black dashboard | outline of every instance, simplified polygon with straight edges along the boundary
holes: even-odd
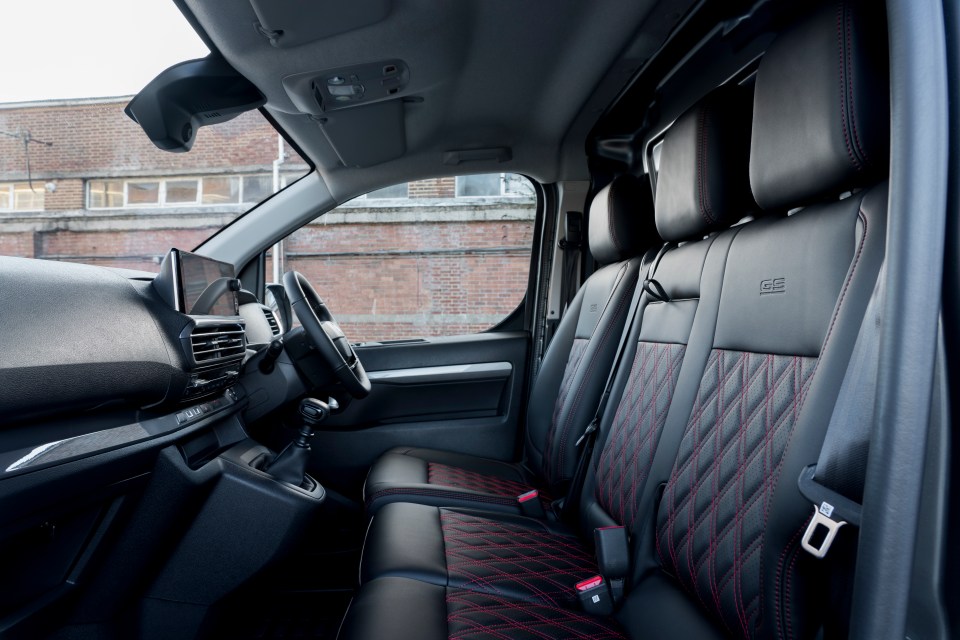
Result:
[[[244,408],[247,393],[238,385],[245,361],[255,354],[251,347],[265,344],[282,332],[275,317],[246,292],[242,302],[232,266],[173,249],[164,261],[159,275],[78,264],[0,257],[0,301],[5,330],[0,335],[0,424],[5,436],[0,452],[0,474],[8,476],[168,434]],[[188,310],[220,311],[221,315],[183,313]]]
[[[268,374],[261,365],[268,344],[284,333],[278,317],[249,293],[240,290],[231,266],[192,256],[186,271],[177,267],[183,253],[173,251],[157,275],[81,264],[0,257],[0,354],[0,549],[0,636],[9,614],[66,599],[82,583],[98,616],[122,599],[116,595],[145,589],[143,579],[162,561],[173,568],[150,584],[151,599],[164,600],[169,593],[211,603],[253,575],[282,544],[262,545],[262,530],[226,523],[229,530],[249,531],[251,537],[222,557],[228,565],[203,570],[190,550],[179,556],[171,550],[169,540],[194,541],[203,551],[223,545],[223,519],[196,517],[201,507],[210,513],[234,513],[236,505],[271,495],[259,508],[263,523],[279,524],[279,531],[297,530],[309,512],[325,498],[322,486],[304,476],[303,486],[280,482],[261,468],[275,454],[248,437],[245,424],[304,394],[305,388],[293,363],[283,355]],[[113,553],[125,544],[136,551]],[[204,585],[191,596],[189,586]],[[249,568],[236,573],[236,562]]]

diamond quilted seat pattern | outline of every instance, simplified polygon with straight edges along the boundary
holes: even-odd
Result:
[[[552,638],[606,640],[620,639],[626,637],[611,620],[591,616],[578,612],[537,603],[520,601],[465,590],[449,589],[446,595],[448,632],[449,640],[520,640]]]
[[[657,552],[662,566],[679,580],[685,589],[734,636],[753,638],[761,618],[761,556],[770,498],[777,481],[782,459],[817,363],[817,358],[712,350],[671,476],[666,486],[658,516]]]
[[[518,597],[552,606],[574,606],[576,602],[572,585],[598,573],[596,562],[574,535],[566,535],[452,511],[443,511],[440,516],[450,584],[461,588],[493,594]]]
[[[573,389],[575,380],[591,340],[583,338],[575,338],[572,344],[559,389],[557,399],[554,406],[545,456],[546,460],[550,461],[546,470],[549,478],[555,481],[564,477],[563,457],[557,449],[561,451],[565,450],[571,429],[577,425],[571,425],[569,417],[561,424],[563,408],[567,405],[568,397]],[[556,434],[557,430],[560,430],[559,443]],[[582,396],[582,386],[577,393]],[[579,405],[580,397],[575,399]]]
[[[428,472],[428,483],[433,484],[482,492],[495,496],[500,496],[512,502],[521,494],[531,491],[534,487],[525,483],[437,463],[430,462],[427,466]],[[553,499],[543,491],[539,490],[540,498],[546,508]]]
[[[634,523],[639,495],[648,474],[673,395],[686,347],[681,344],[668,344],[641,342],[638,346],[622,400],[617,409],[608,442],[604,448],[598,465],[596,494],[599,502],[617,522],[629,526]]]

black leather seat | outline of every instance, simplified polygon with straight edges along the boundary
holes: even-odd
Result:
[[[855,338],[882,262],[885,238],[887,122],[883,17],[842,2],[825,8],[778,37],[765,54],[756,78],[749,175],[754,196],[762,209],[780,215],[741,225],[708,240],[697,299],[686,305],[685,267],[667,262],[707,243],[693,241],[667,254],[656,273],[672,301],[644,309],[633,366],[620,371],[615,391],[619,407],[610,411],[584,488],[579,524],[582,534],[617,521],[630,527],[633,563],[627,597],[613,619],[589,616],[572,605],[574,576],[589,575],[590,552],[569,530],[526,519],[418,505],[390,505],[373,519],[365,552],[362,586],[341,628],[343,638],[587,638],[812,637],[827,606],[823,562],[803,552],[798,543],[813,508],[796,490],[800,469],[816,460]],[[726,128],[710,108],[693,110],[675,123],[663,148],[657,202],[694,217],[715,209],[711,158],[718,152],[710,135]],[[679,372],[660,366],[637,378],[638,364],[658,351],[648,344],[685,344]],[[677,327],[689,327],[688,340],[675,340]],[[650,389],[667,389],[675,375],[672,397]],[[728,146],[718,156],[737,161]]]
[[[666,293],[666,300],[641,296],[638,318],[631,330],[623,367],[614,382],[613,399],[601,422],[601,433],[609,434],[589,472],[584,518],[586,533],[598,526],[625,525],[632,533],[637,525],[637,503],[684,361],[687,341],[700,303],[701,282],[707,282],[714,291],[708,304],[715,312],[727,247],[738,229],[708,236],[713,230],[730,224],[751,211],[747,177],[750,125],[750,92],[736,86],[714,92],[682,116],[666,136],[657,196],[656,223],[660,234],[671,243],[684,242],[665,253],[651,275]],[[571,527],[547,521],[457,508],[398,503],[382,506],[370,524],[361,567],[361,582],[379,583],[385,576],[410,577],[442,587],[457,587],[460,600],[476,603],[480,595],[465,595],[460,591],[518,600],[557,610],[576,609],[575,583],[598,573],[592,552]],[[704,136],[709,136],[710,147],[703,146]]]
[[[413,448],[395,448],[382,455],[369,472],[364,489],[365,504],[370,514],[390,502],[415,502],[424,504],[474,506],[519,513],[517,496],[536,488],[545,503],[561,495],[574,471],[576,460],[575,441],[593,416],[624,325],[641,262],[640,252],[658,242],[651,221],[652,200],[648,184],[630,175],[619,178],[599,192],[591,204],[588,235],[590,251],[597,262],[606,265],[587,279],[569,306],[546,353],[532,391],[527,415],[524,460],[518,464],[450,452]]]

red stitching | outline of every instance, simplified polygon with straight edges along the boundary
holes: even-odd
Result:
[[[864,162],[869,163],[869,158],[860,141],[856,125],[855,92],[854,87],[853,58],[853,43],[851,33],[851,12],[847,11],[845,18],[845,25],[847,77],[847,81],[849,92],[849,112],[851,128],[854,142],[858,151]]]
[[[847,127],[847,122],[848,114],[846,101],[847,97],[847,85],[845,81],[846,63],[846,53],[843,29],[844,3],[840,2],[837,7],[837,38],[839,53],[839,71],[841,118],[841,124],[847,152],[850,160],[853,166],[857,171],[861,171],[862,167],[855,155],[852,147]]]
[[[697,174],[698,180],[698,208],[701,215],[709,226],[715,222],[710,213],[704,186],[704,176],[706,164],[706,157],[707,139],[706,124],[707,110],[705,106],[698,114],[698,156],[697,160],[698,166]]]
[[[618,319],[624,308],[624,304],[632,297],[629,287],[625,287],[621,294],[616,310],[614,311],[613,320]],[[568,415],[567,425],[569,425],[570,418],[576,411],[579,406],[583,394],[585,390],[585,384],[580,384],[578,391]],[[598,350],[604,345],[611,334],[611,331],[616,322],[612,321],[607,324],[598,342]],[[583,379],[585,381],[590,379],[590,375],[598,362],[599,358],[593,358],[585,371]],[[569,428],[566,428],[561,436],[560,450],[563,451],[565,447]],[[560,478],[555,478],[555,480],[560,480]]]
[[[777,626],[778,638],[784,640],[783,631],[786,621],[780,607],[780,591],[782,588],[782,579],[783,565],[785,558],[791,547],[795,544],[797,539],[806,528],[810,519],[808,517],[803,526],[796,531],[794,535],[782,551],[778,563],[778,567],[775,579],[775,614],[778,622]]]

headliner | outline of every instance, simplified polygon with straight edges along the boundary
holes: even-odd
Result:
[[[215,48],[268,97],[267,110],[315,165],[334,198],[340,202],[379,186],[439,175],[508,171],[528,174],[543,182],[589,178],[584,147],[587,133],[616,95],[656,51],[693,2],[689,0],[590,0],[329,0],[308,5],[302,0],[252,0],[255,6],[296,11],[296,24],[270,24],[287,32],[277,48],[256,30],[257,15],[250,3],[233,0],[183,0]],[[281,83],[285,76],[399,57],[410,67],[410,82],[403,94],[424,99],[405,106],[406,153],[401,157],[367,167],[345,167],[316,122],[297,110]],[[442,164],[443,153],[452,149],[510,147],[513,159],[502,162],[487,160],[451,166]],[[369,3],[372,15],[379,4],[387,17],[355,29],[350,22],[350,7],[359,1]],[[377,145],[379,140],[367,135],[363,144]]]

